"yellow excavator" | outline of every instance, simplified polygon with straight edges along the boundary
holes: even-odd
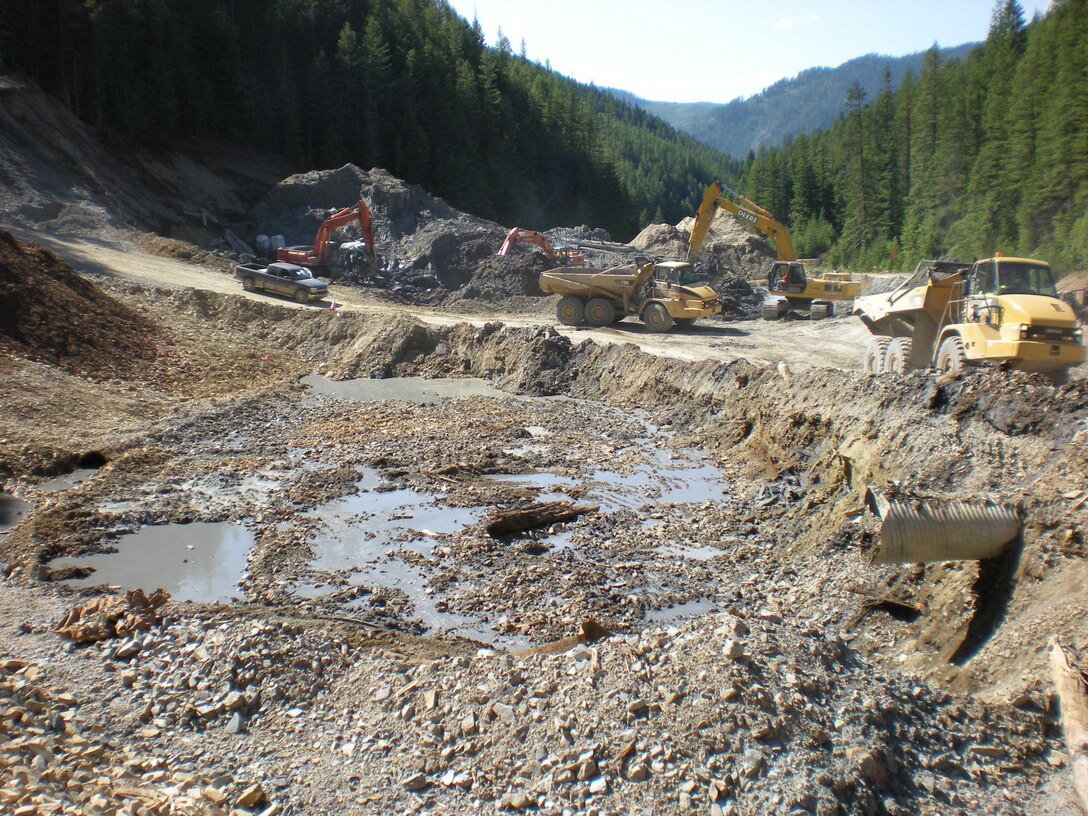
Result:
[[[763,319],[777,319],[791,311],[806,311],[813,320],[829,317],[834,313],[833,301],[851,301],[860,293],[861,284],[847,273],[823,272],[818,277],[807,274],[803,265],[799,262],[788,230],[765,209],[716,180],[708,186],[696,214],[689,241],[687,262],[691,263],[701,249],[717,210],[723,210],[774,239],[778,258],[772,265],[767,275],[768,297],[763,303],[762,314]],[[725,196],[725,191],[729,192],[736,200]]]

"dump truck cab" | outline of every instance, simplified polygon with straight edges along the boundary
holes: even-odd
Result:
[[[958,335],[966,362],[986,360],[1008,362],[1016,368],[1047,373],[1063,371],[1085,360],[1081,328],[1075,311],[1058,297],[1051,268],[1046,262],[1030,259],[999,256],[975,262],[965,283],[961,304],[953,300],[949,305],[949,324],[941,333],[937,357],[943,344],[953,347],[936,363],[941,370],[955,370],[956,339]]]

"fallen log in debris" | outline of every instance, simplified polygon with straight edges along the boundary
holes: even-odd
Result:
[[[1070,665],[1064,651],[1055,638],[1051,638],[1049,645],[1050,663],[1060,707],[1060,722],[1071,757],[1071,765],[1074,785],[1084,809],[1088,812],[1088,689],[1079,671]]]
[[[555,501],[529,505],[512,509],[495,511],[486,521],[486,532],[494,538],[573,520],[581,515],[597,511],[600,505],[594,503],[574,504],[561,501]]]
[[[552,642],[515,651],[510,654],[519,657],[525,657],[537,655],[551,655],[560,654],[583,644],[594,642],[609,636],[611,632],[594,619],[587,619],[580,624],[579,634],[559,639]]]

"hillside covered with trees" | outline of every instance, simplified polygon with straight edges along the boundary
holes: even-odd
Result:
[[[773,212],[789,219],[800,251],[809,256],[831,249],[831,262],[866,267],[911,267],[919,259],[946,256],[969,260],[998,252],[1046,258],[1062,270],[1088,265],[1088,40],[1088,0],[1057,0],[1046,16],[1027,25],[1017,0],[998,0],[986,42],[961,62],[944,62],[935,48],[928,52],[917,76],[908,73],[894,92],[888,76],[874,99],[857,83],[847,92],[843,116],[829,131],[797,137],[780,148],[761,150],[746,160],[740,179],[740,189]]]
[[[731,161],[644,111],[590,86],[580,85],[518,55],[504,38],[496,49],[485,46],[480,26],[468,24],[440,0],[152,0],[13,0],[0,35],[0,69],[23,72],[70,106],[85,122],[147,143],[168,145],[228,142],[283,155],[300,170],[354,163],[365,167],[378,166],[439,194],[458,207],[501,222],[536,228],[587,223],[608,228],[616,237],[629,238],[649,221],[676,221],[692,212],[707,180],[729,169]]]
[[[855,58],[836,67],[815,67],[779,81],[750,97],[736,99],[726,104],[702,102],[684,103],[645,100],[627,92],[612,90],[621,99],[634,103],[703,143],[732,156],[743,158],[750,150],[781,145],[789,138],[830,128],[841,115],[843,99],[848,88],[857,83],[871,96],[879,91],[884,68],[889,71],[893,89],[908,71],[917,71],[922,67],[924,52],[897,57],[870,54]],[[943,61],[963,59],[978,44],[972,43],[939,50]]]

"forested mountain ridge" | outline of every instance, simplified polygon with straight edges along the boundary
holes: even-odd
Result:
[[[969,260],[999,252],[1045,258],[1062,270],[1088,264],[1088,51],[1088,0],[1056,0],[1045,17],[1027,25],[1017,0],[998,0],[986,42],[960,62],[945,62],[935,48],[927,52],[919,75],[908,74],[895,92],[888,81],[873,99],[858,85],[847,92],[844,115],[829,131],[797,137],[779,148],[763,149],[746,161],[738,186],[748,195],[790,223],[800,251],[810,256],[830,249],[833,262],[865,267],[911,267],[918,259],[948,256]]]
[[[921,70],[924,58],[924,51],[900,57],[868,54],[834,67],[815,67],[779,81],[751,97],[737,99],[725,104],[703,102],[683,103],[645,100],[624,91],[612,90],[620,99],[635,104],[702,142],[726,154],[742,159],[753,149],[781,145],[786,139],[828,128],[840,117],[847,89],[857,82],[871,97],[879,91],[885,68],[890,72],[892,84],[895,88],[907,72]],[[962,59],[979,44],[972,43],[939,50],[942,58],[947,61]]]
[[[706,181],[738,165],[644,111],[596,88],[579,84],[515,54],[506,40],[489,49],[478,25],[469,25],[442,0],[245,0],[160,0],[108,2],[14,0],[0,35],[0,69],[23,72],[71,107],[86,122],[133,137],[146,144],[217,141],[278,153],[300,170],[354,163],[365,167],[380,166],[441,196],[457,207],[505,223],[539,228],[588,222],[628,239],[649,221],[676,221],[693,212]]]

